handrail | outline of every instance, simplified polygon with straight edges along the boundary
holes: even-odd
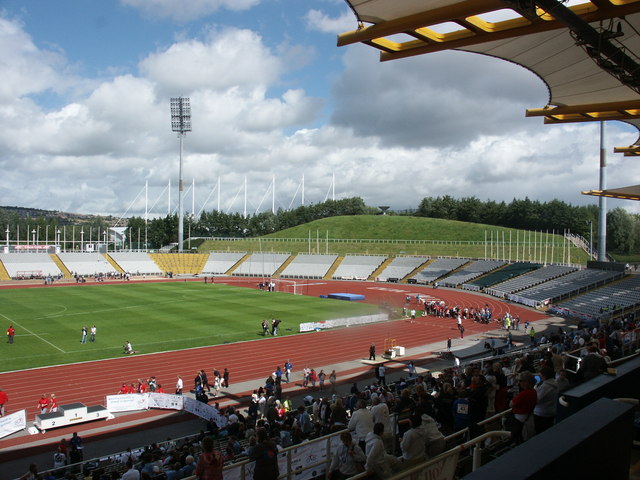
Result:
[[[483,434],[453,448],[433,458],[412,466],[393,475],[389,480],[401,480],[407,478],[413,478],[412,475],[423,471],[430,466],[443,461],[452,456],[460,453],[474,447],[473,455],[472,470],[474,471],[481,466],[481,459],[482,449],[480,446],[485,440],[496,437],[501,438],[511,437],[511,433],[507,431],[492,431]],[[349,478],[352,480],[357,480],[369,477],[370,472],[364,472]]]

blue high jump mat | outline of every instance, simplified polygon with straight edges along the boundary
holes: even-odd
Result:
[[[348,301],[358,301],[365,300],[365,296],[360,294],[340,293],[329,293],[328,298],[343,300]]]

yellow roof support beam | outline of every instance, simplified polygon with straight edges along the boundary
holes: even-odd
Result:
[[[630,101],[613,102],[609,103],[562,106],[549,106],[542,108],[526,109],[526,117],[544,117],[545,123],[557,123],[584,122],[606,120],[626,120],[640,118],[640,100],[628,100]]]

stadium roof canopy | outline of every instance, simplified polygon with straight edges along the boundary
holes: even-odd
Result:
[[[640,128],[640,0],[579,0],[564,2],[552,0],[346,0],[356,15],[358,29],[338,35],[338,47],[360,42],[379,49],[382,61],[386,61],[451,49],[483,54],[507,60],[525,67],[541,78],[550,91],[548,105],[527,110],[526,115],[543,117],[546,123],[558,123],[621,120]],[[616,149],[628,156],[640,154],[640,136],[632,146]]]
[[[640,185],[612,189],[584,191],[580,193],[587,195],[632,200],[640,201]]]

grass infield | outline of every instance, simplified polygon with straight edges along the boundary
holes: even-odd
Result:
[[[14,344],[2,343],[0,350],[0,371],[18,370],[36,367],[119,357],[123,355],[122,346],[126,340],[131,341],[134,349],[141,353],[148,353],[235,342],[262,338],[261,321],[275,317],[281,320],[278,335],[298,334],[300,323],[377,313],[378,307],[374,305],[319,298],[197,282],[80,286],[10,290],[0,291],[0,321],[5,322],[5,330],[13,323],[16,333]],[[96,342],[81,343],[81,328],[86,325],[89,330],[93,324],[97,327]]]

